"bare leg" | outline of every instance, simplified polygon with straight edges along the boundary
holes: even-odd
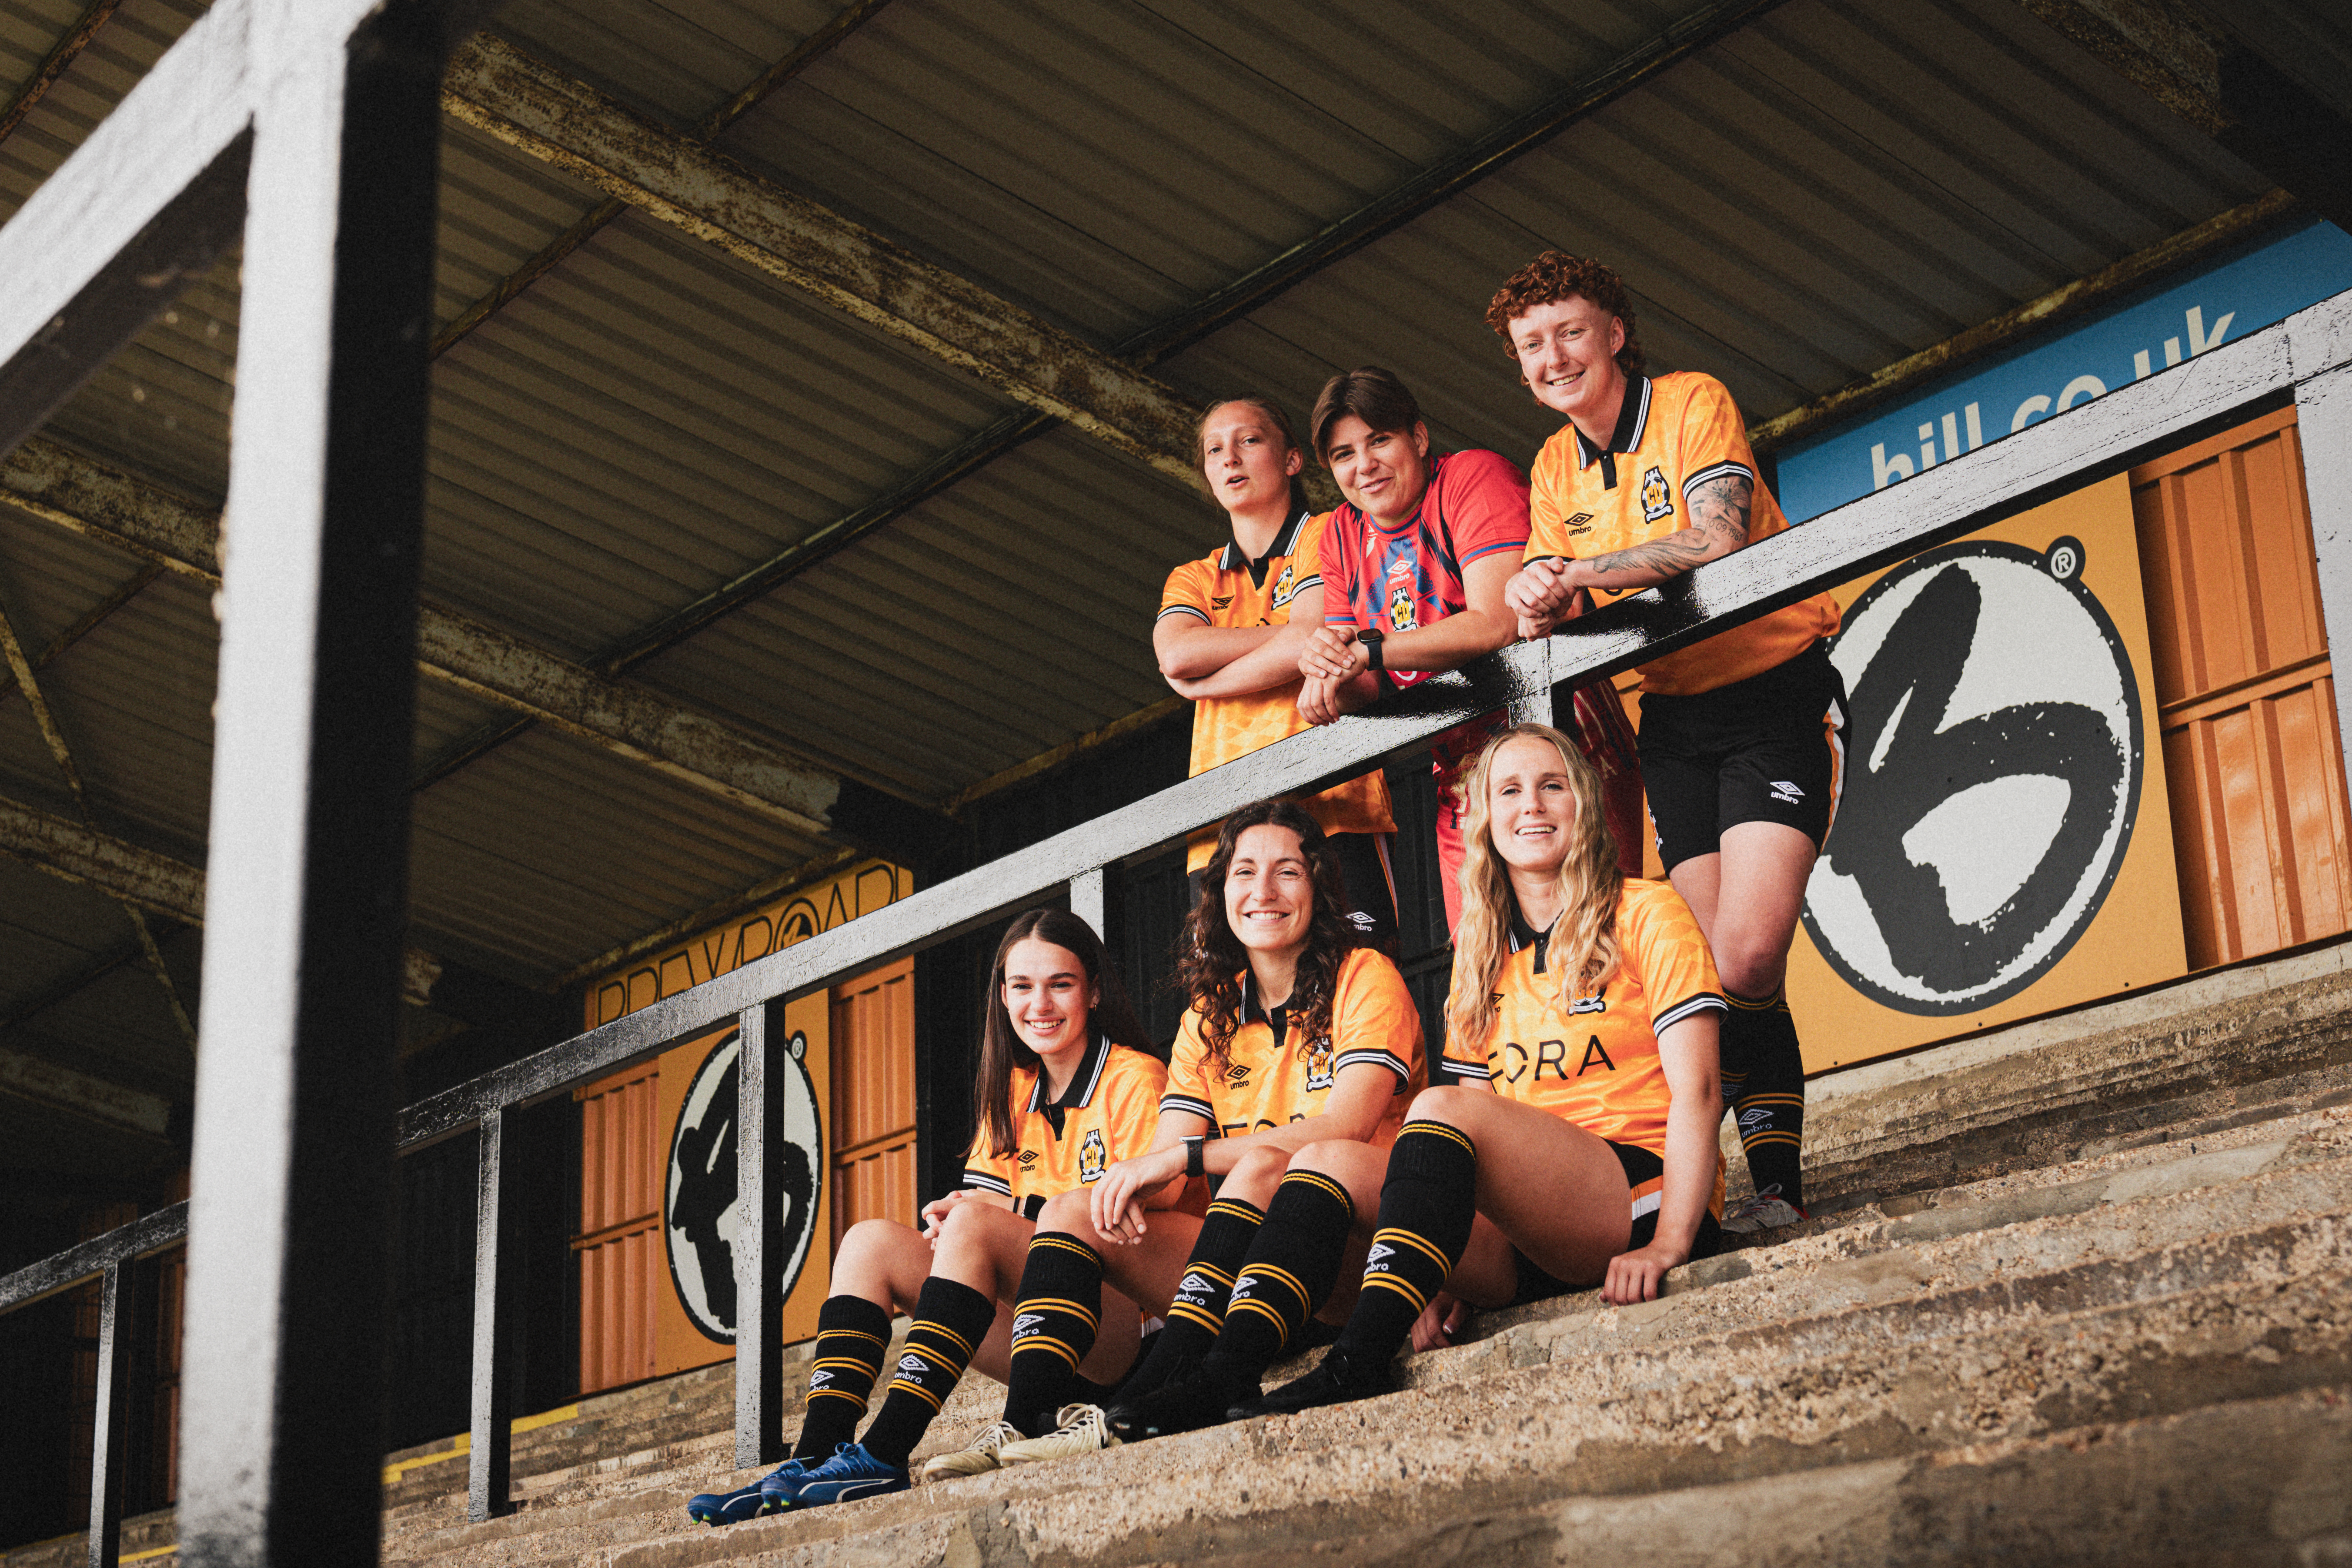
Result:
[[[1605,1141],[1563,1120],[1510,1099],[1474,1089],[1443,1088],[1425,1091],[1414,1100],[1412,1119],[1441,1121],[1463,1131],[1478,1146],[1477,1208],[1468,1247],[1447,1285],[1454,1294],[1482,1306],[1501,1306],[1515,1293],[1517,1279],[1509,1253],[1513,1244],[1545,1271],[1570,1283],[1600,1282],[1612,1258],[1626,1249],[1631,1231],[1631,1198],[1622,1165]]]
[[[859,1222],[844,1235],[834,1263],[829,1295],[856,1295],[890,1312],[912,1313],[933,1263],[933,1244],[920,1233],[899,1222],[875,1219]]]

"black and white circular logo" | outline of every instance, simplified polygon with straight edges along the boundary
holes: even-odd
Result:
[[[1941,1016],[1983,1007],[2026,989],[2072,948],[2099,910],[2126,856],[2138,807],[2143,773],[2143,717],[2131,660],[2105,609],[2082,583],[2084,547],[2069,536],[2041,553],[2001,542],[1965,542],[1924,553],[1882,577],[1850,609],[1830,653],[1851,695],[1842,794],[1828,845],[1810,880],[1803,921],[1818,950],[1844,979],[1875,1001],[1907,1013]]]
[[[667,1169],[664,1231],[670,1275],[678,1299],[697,1329],[714,1342],[732,1343],[737,1315],[734,1241],[739,1222],[736,1123],[738,1104],[740,1031],[729,1031],[705,1058],[688,1089],[673,1136]],[[789,1298],[811,1249],[824,1165],[824,1142],[814,1086],[805,1064],[807,1039],[796,1031],[776,1058],[777,1091],[782,1095],[782,1292]]]

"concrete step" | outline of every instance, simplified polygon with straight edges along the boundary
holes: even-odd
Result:
[[[2084,1422],[2142,1418],[2196,1390],[2189,1405],[2352,1379],[2342,1344],[2324,1332],[2305,1343],[2271,1317],[2226,1352],[2253,1371],[2249,1379],[2190,1375],[2211,1356],[2214,1313],[2244,1320],[2250,1293],[2273,1306],[2342,1287],[2352,1245],[2338,1216],[2352,1206],[2352,1159],[2322,1159],[2347,1131],[2340,1112],[2296,1135],[2095,1174],[2110,1189],[2130,1178],[2129,1194],[2088,1209],[2074,1202],[2083,1182],[2031,1189],[2071,1195],[2064,1211],[2020,1219],[1983,1208],[1984,1226],[1863,1250],[1859,1227],[1809,1242],[1817,1257],[1676,1293],[1643,1308],[1593,1310],[1585,1297],[1471,1345],[1409,1361],[1411,1390],[1390,1400],[1252,1427],[1301,1427],[1330,1462],[1347,1449],[1347,1468],[1460,1491],[1470,1480],[1428,1477],[1414,1458],[1451,1411],[1476,1420],[1469,1445],[1570,1412],[1585,1437],[1606,1426],[1646,1465],[1679,1466],[1687,1484],[1714,1484],[1684,1453],[1663,1458],[1623,1416],[1674,1394],[1676,1422],[1699,1409],[1698,1445],[1721,1447],[1717,1423],[1738,1425],[1742,1463],[1776,1452],[1794,1469],[1850,1458],[1857,1440],[1914,1448],[1904,1429],[1947,1442],[2046,1427],[2048,1412],[2002,1410],[1990,1426],[1980,1400],[1934,1415],[1954,1354],[1984,1361],[1991,1384],[2082,1360],[2075,1340],[2199,1346],[2191,1354],[2092,1352],[2090,1372],[2037,1385],[2036,1400]],[[824,1542],[876,1530],[930,1531],[935,1511],[964,1512],[991,1500],[1028,1510],[1068,1491],[1170,1496],[1199,1507],[1227,1456],[1171,1475],[1192,1447],[1230,1445],[1247,1426],[1147,1445],[1072,1465],[978,1479],[837,1510],[698,1532],[677,1509],[686,1492],[752,1479],[715,1470],[669,1494],[666,1508],[608,1510],[602,1503],[563,1506],[488,1526],[446,1531],[407,1549],[451,1567],[553,1558],[652,1564],[732,1560],[782,1528]],[[1889,1388],[1922,1405],[1893,1436],[1878,1435]],[[1272,1472],[1233,1518],[1276,1511]],[[1925,1214],[1948,1229],[1968,1211],[1957,1206],[1886,1221],[1895,1229]],[[1534,1474],[1553,1473],[1541,1443],[1516,1462]],[[1470,1506],[1493,1503],[1494,1479],[1472,1478]],[[1354,1422],[1344,1438],[1316,1426]],[[1419,1398],[1435,1408],[1388,1409]]]
[[[1599,1357],[1517,1370],[1470,1388],[1416,1388],[1377,1401],[1160,1440],[1060,1465],[999,1473],[866,1502],[611,1549],[609,1568],[682,1568],[718,1561],[754,1563],[1015,1562],[1112,1565],[1197,1560],[1467,1527],[1570,1500],[1622,1500],[1800,1476],[1817,1483],[1842,1468],[1893,1462],[1876,1486],[1986,1446],[2095,1440],[2098,1431],[2315,1393],[2324,1411],[2352,1380],[2352,1274],[2339,1268],[2255,1288],[2236,1280],[2150,1302],[2034,1319],[2007,1315],[1945,1338],[1814,1357],[1768,1345],[1723,1347],[1705,1367],[1693,1357]],[[2292,1442],[2264,1449],[2264,1464],[2292,1477],[2303,1449]],[[2194,1476],[2161,1474],[2155,1485],[2186,1487]]]

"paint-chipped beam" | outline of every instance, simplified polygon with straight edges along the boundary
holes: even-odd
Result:
[[[201,924],[204,917],[204,871],[74,821],[0,797],[0,848],[45,872],[96,889],[117,900],[188,925]]]
[[[2297,211],[2296,198],[2279,189],[2222,213],[2102,269],[1999,314],[1944,342],[1897,361],[1860,380],[1749,427],[1750,444],[1761,454],[1858,413],[2178,268],[2193,259],[2257,233]]]
[[[842,42],[887,5],[889,0],[852,0],[822,26],[697,125],[690,138],[698,144],[709,144],[725,130]],[[472,332],[629,208],[626,202],[609,196],[462,311],[439,331],[430,348],[436,359]]]
[[[59,39],[29,79],[0,113],[0,142],[10,136],[82,53],[118,8],[121,0],[94,0]]]
[[[171,1102],[163,1096],[117,1084],[23,1052],[0,1047],[0,1092],[154,1140],[166,1137],[170,1126]]]
[[[2225,0],[2016,0],[2021,6],[2128,79],[2172,112],[2339,226],[2352,227],[2352,174],[2343,150],[2352,143],[2352,120],[2304,85],[2312,62],[2293,58],[2278,37],[2245,31],[2244,21]]]
[[[486,34],[457,52],[446,79],[443,105],[455,118],[988,383],[1025,405],[1076,426],[1189,486],[1195,479],[1190,437],[1198,411],[1181,395],[1133,366],[873,232],[660,125]]]
[[[840,782],[748,736],[643,689],[603,678],[572,661],[453,612],[426,605],[419,613],[419,668],[427,676],[577,736],[592,744],[809,834],[824,834]],[[46,521],[130,552],[173,573],[217,588],[219,583],[218,514],[37,437],[0,461],[0,500]]]

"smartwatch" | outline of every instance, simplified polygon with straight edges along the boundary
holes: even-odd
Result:
[[[1182,1139],[1186,1159],[1186,1176],[1191,1177],[1205,1176],[1204,1155],[1205,1138],[1202,1136],[1190,1136]]]
[[[1394,693],[1396,687],[1384,664],[1384,633],[1377,626],[1358,632],[1356,641],[1367,650],[1368,668],[1376,677],[1379,687],[1385,693]]]

